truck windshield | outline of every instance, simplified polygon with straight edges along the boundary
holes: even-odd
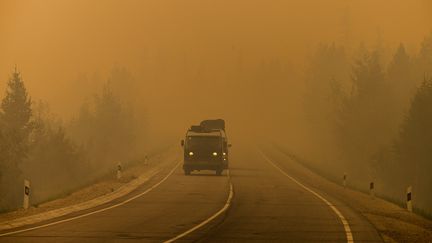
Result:
[[[212,136],[188,136],[187,139],[187,146],[189,150],[202,150],[217,149],[221,147],[221,141],[220,137]]]

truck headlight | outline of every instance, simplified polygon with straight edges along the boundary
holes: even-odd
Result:
[[[191,151],[190,153],[189,151],[189,155],[192,156],[195,154]]]
[[[217,152],[213,152],[213,156],[217,156],[219,154]]]

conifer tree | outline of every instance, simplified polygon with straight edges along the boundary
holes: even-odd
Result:
[[[421,48],[419,53],[415,61],[416,63],[416,73],[417,75],[416,80],[422,80],[425,76],[428,77],[432,77],[432,34],[428,35],[430,36],[425,37],[421,45]]]
[[[10,162],[18,164],[26,157],[28,150],[29,137],[32,130],[32,125],[31,118],[32,114],[31,107],[31,99],[29,97],[20,73],[15,69],[7,85],[6,94],[0,105],[1,110],[0,117],[3,127],[3,133],[10,146],[9,156]]]
[[[426,80],[426,78],[416,93],[411,103],[411,106],[401,127],[399,139],[397,141],[395,145],[396,153],[400,168],[404,171],[409,172],[404,175],[405,182],[417,188],[417,191],[427,199],[429,204],[432,203],[432,198],[429,196],[432,189],[432,179],[430,179],[430,172],[432,169],[432,131],[431,127],[432,121],[432,79]]]
[[[397,112],[402,119],[402,114],[406,111],[409,105],[409,101],[414,94],[416,90],[416,84],[415,77],[413,77],[413,68],[412,61],[410,57],[407,53],[403,44],[400,44],[389,65],[388,70],[388,79],[392,89],[388,91],[392,93],[394,100],[393,102],[401,108]]]
[[[369,167],[370,163],[375,163],[372,158],[382,147],[391,143],[394,136],[397,132],[399,123],[395,117],[395,110],[397,107],[393,102],[393,95],[390,91],[391,83],[387,80],[381,64],[379,52],[375,50],[371,52],[361,47],[359,56],[353,66],[352,83],[353,85],[351,93],[344,101],[340,114],[339,127],[338,131],[339,137],[339,144],[343,153],[344,160],[352,162],[350,166],[352,171],[361,172],[367,176],[372,173]]]
[[[27,158],[29,149],[29,140],[32,129],[31,114],[32,116],[31,105],[31,100],[27,93],[24,83],[19,72],[15,69],[7,84],[6,94],[1,103],[0,108],[0,196],[0,208],[15,208],[20,198],[22,180],[19,165]],[[1,193],[7,191],[7,194]]]

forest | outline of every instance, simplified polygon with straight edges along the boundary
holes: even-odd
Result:
[[[403,43],[395,51],[378,44],[370,49],[362,45],[356,50],[350,51],[337,44],[320,44],[309,61],[306,76],[306,89],[304,95],[304,116],[308,124],[312,146],[315,152],[308,153],[302,152],[303,157],[310,160],[312,165],[336,181],[341,182],[342,175],[347,174],[350,182],[353,187],[366,191],[370,182],[375,182],[379,195],[402,204],[406,197],[405,192],[408,186],[412,186],[415,203],[419,210],[432,212],[432,178],[428,175],[432,169],[432,37],[431,34],[422,41],[419,53],[408,53]],[[315,162],[319,159],[320,163]]]
[[[63,196],[108,174],[113,174],[119,161],[124,163],[144,157],[144,150],[138,150],[139,145],[143,143],[145,127],[144,114],[134,111],[133,96],[129,95],[129,100],[122,96],[120,86],[125,90],[130,88],[126,85],[132,78],[125,68],[113,68],[110,76],[98,93],[84,100],[80,109],[72,119],[65,122],[51,112],[49,104],[41,100],[37,101],[33,100],[27,90],[19,69],[15,67],[7,83],[7,89],[0,104],[0,211],[12,210],[22,206],[23,179],[29,180],[32,185],[32,204],[35,205],[57,197]]]

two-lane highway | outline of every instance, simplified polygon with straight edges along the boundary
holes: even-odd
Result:
[[[231,181],[235,192],[232,203],[227,211],[220,214],[217,219],[178,240],[187,242],[200,240],[204,242],[276,242],[350,242],[350,233],[354,242],[380,242],[381,239],[374,228],[357,213],[325,194],[309,186],[312,182],[302,183],[300,179],[290,178],[289,173],[277,165],[275,161],[260,152],[256,147],[238,145],[231,151],[230,167]],[[230,191],[230,180],[226,173],[222,176],[215,176],[213,172],[203,172],[190,176],[185,176],[180,167],[170,176],[151,191],[129,202],[105,211],[62,223],[25,232],[0,237],[0,242],[117,242],[122,241],[135,242],[163,242],[181,234],[206,221],[225,207]],[[133,193],[129,198],[147,190],[152,186],[150,182]],[[127,197],[111,203],[119,203]],[[342,219],[347,220],[345,226]]]
[[[289,171],[284,171],[275,162],[255,148],[251,147],[237,148],[231,155],[234,162],[231,167],[231,175],[236,194],[233,204],[223,224],[218,227],[201,240],[205,242],[382,242],[381,238],[377,232],[363,217],[344,205],[325,194],[305,185],[289,175]]]
[[[151,183],[140,188],[131,195],[85,213],[90,215],[61,223],[21,233],[0,237],[0,242],[94,242],[117,242],[121,241],[134,242],[161,242],[175,237],[199,224],[213,215],[224,206],[229,194],[229,179],[226,173],[222,176],[216,176],[212,173],[203,172],[185,177],[180,165],[170,176],[151,191],[124,204],[124,201],[141,194],[164,179],[162,178],[156,179]],[[97,213],[92,212],[108,207],[112,207],[118,204],[122,205]],[[193,237],[200,237],[200,232],[194,232]],[[35,225],[38,227],[46,223]],[[63,220],[68,219],[66,216]]]

